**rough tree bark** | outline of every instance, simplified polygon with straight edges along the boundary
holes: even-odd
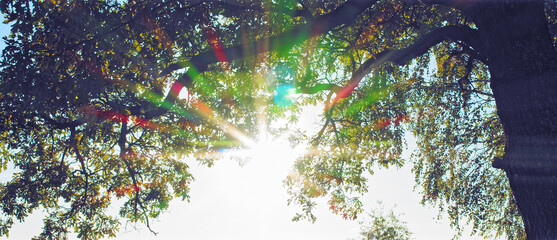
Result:
[[[528,239],[557,239],[557,56],[557,52],[552,43],[544,8],[544,0],[518,1],[514,0],[500,1],[474,1],[440,0],[427,3],[441,4],[456,8],[473,18],[477,31],[464,27],[445,27],[432,32],[405,49],[385,52],[386,59],[372,59],[371,63],[365,62],[362,67],[377,65],[376,61],[404,64],[409,60],[424,53],[426,49],[442,41],[461,41],[477,51],[478,57],[489,67],[491,86],[497,106],[497,112],[503,126],[507,141],[504,157],[493,162],[494,167],[505,170],[518,207],[523,219]]]
[[[491,3],[487,2],[474,7],[474,16],[482,42],[482,54],[486,57],[491,77],[491,86],[496,102],[498,115],[502,123],[507,139],[504,157],[493,162],[493,166],[505,170],[524,222],[528,239],[557,239],[557,70],[557,53],[552,44],[544,11],[543,1],[512,1]]]

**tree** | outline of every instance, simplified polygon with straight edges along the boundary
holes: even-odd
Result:
[[[471,221],[479,234],[524,238],[523,227],[529,239],[555,238],[556,198],[553,181],[556,129],[553,120],[557,114],[555,101],[555,3],[550,1],[464,1],[442,0],[402,1],[355,0],[343,1],[281,1],[261,2],[196,1],[138,2],[98,1],[70,2],[21,0],[1,3],[0,8],[13,27],[3,54],[1,75],[2,161],[4,168],[10,163],[20,170],[0,191],[2,209],[7,219],[2,221],[2,233],[7,234],[14,218],[20,221],[38,206],[48,210],[41,238],[63,237],[72,226],[85,239],[112,236],[119,220],[103,212],[114,197],[127,199],[120,213],[124,217],[149,224],[149,219],[158,216],[173,197],[188,198],[187,187],[192,177],[181,157],[192,155],[210,165],[213,160],[211,150],[245,146],[250,136],[256,136],[259,126],[256,115],[263,112],[272,118],[296,111],[281,89],[306,95],[304,103],[326,101],[323,127],[316,136],[306,136],[321,155],[308,155],[300,160],[287,180],[293,201],[304,206],[302,213],[294,218],[312,218],[313,197],[328,196],[331,210],[353,219],[362,211],[358,196],[367,190],[364,173],[373,171],[376,166],[399,166],[406,163],[400,158],[405,130],[410,130],[418,137],[419,150],[414,159],[417,184],[424,189],[424,202],[446,206],[455,227],[463,220]],[[257,106],[274,100],[275,104],[267,109]]]
[[[361,229],[361,235],[363,240],[381,240],[385,239],[402,240],[411,240],[411,233],[408,229],[406,222],[400,220],[398,216],[391,209],[387,214],[385,211],[382,204],[379,202],[379,208],[371,211],[368,221],[360,221]]]

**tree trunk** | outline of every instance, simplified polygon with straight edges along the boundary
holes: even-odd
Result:
[[[505,2],[487,3],[476,9],[478,14],[475,18],[482,41],[482,53],[485,53],[491,76],[491,87],[495,97],[498,115],[503,125],[507,141],[504,157],[493,162],[493,166],[505,170],[518,207],[523,218],[528,239],[557,239],[557,70],[557,54],[552,44],[544,11],[543,1],[507,1]]]

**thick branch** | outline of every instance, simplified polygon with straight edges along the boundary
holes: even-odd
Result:
[[[439,43],[445,41],[457,42],[458,41],[463,42],[479,52],[481,52],[479,41],[479,35],[476,30],[473,29],[466,26],[447,26],[435,30],[423,36],[407,48],[399,50],[389,50],[382,55],[386,58],[383,62],[391,61],[399,65],[403,65],[410,61],[410,60],[427,52],[430,48]]]
[[[318,93],[318,92],[327,90],[335,92],[339,91],[342,87],[338,85],[334,84],[323,83],[319,83],[314,86],[311,87],[301,86],[296,89],[297,94],[298,93],[309,94],[313,94]]]
[[[308,39],[328,32],[338,27],[345,25],[351,25],[358,15],[366,9],[377,2],[379,0],[349,0],[330,13],[318,17],[313,21],[295,27],[288,31],[275,36],[254,41],[244,45],[235,46],[223,49],[224,54],[228,61],[233,61],[273,50],[282,51],[286,51],[290,49],[294,46]],[[188,62],[183,62],[172,64],[160,73],[163,76],[167,75],[174,71],[188,67],[190,68],[173,84],[171,92],[165,98],[163,103],[155,109],[147,113],[145,117],[149,119],[157,117],[167,112],[176,101],[179,93],[183,87],[191,88],[193,80],[191,76],[207,71],[209,65],[220,62],[212,50],[192,57]]]
[[[127,124],[127,120],[126,118],[123,122],[122,120],[122,125],[119,139],[118,140],[118,145],[120,149],[120,157],[123,159],[127,151],[126,144],[126,136],[128,132]]]
[[[382,65],[387,62],[391,62],[400,65],[405,65],[412,59],[426,53],[430,48],[443,41],[462,41],[469,45],[474,49],[478,49],[479,46],[478,41],[479,36],[475,30],[465,26],[447,26],[435,30],[425,35],[406,48],[402,49],[385,50],[368,59],[355,71],[347,85],[345,87],[338,91],[336,96],[332,103],[332,106],[341,99],[349,96],[354,89],[359,84],[362,79],[374,69]]]

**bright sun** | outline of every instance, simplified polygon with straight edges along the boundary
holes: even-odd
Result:
[[[250,142],[246,148],[238,150],[233,151],[230,153],[232,157],[236,157],[244,159],[248,162],[252,162],[255,161],[259,162],[278,161],[276,160],[285,161],[291,163],[298,157],[303,154],[303,148],[298,146],[294,147],[290,146],[287,138],[283,137],[273,138],[268,135],[270,134],[261,134],[256,141]]]
[[[292,129],[318,129],[319,125],[315,123],[320,121],[319,113],[323,110],[323,105],[316,105],[314,106],[306,106],[299,118],[291,130],[286,130],[277,135],[269,133],[266,124],[260,123],[258,129],[259,135],[254,137],[249,137],[234,129],[233,135],[239,140],[244,143],[245,148],[226,151],[226,157],[233,159],[238,160],[241,165],[246,165],[246,167],[250,167],[249,165],[258,165],[253,167],[265,167],[281,174],[287,174],[297,159],[305,155],[310,154],[310,148],[306,142],[299,142],[293,146],[288,139],[300,133]],[[284,119],[274,123],[269,127],[275,128],[287,126],[288,124]],[[258,116],[264,123],[265,116]]]

